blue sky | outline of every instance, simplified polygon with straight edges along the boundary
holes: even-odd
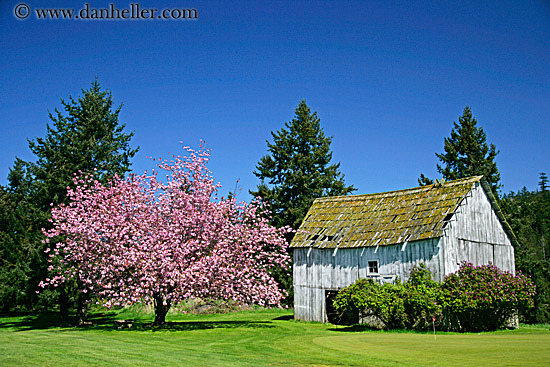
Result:
[[[500,153],[497,158],[505,193],[523,188],[536,189],[539,171],[550,173],[550,4],[547,0],[506,1],[204,1],[138,1],[142,8],[197,8],[199,20],[38,20],[33,14],[24,20],[15,19],[13,8],[22,1],[12,0],[0,4],[1,55],[0,60],[0,184],[4,184],[15,157],[32,160],[26,139],[45,135],[48,112],[60,107],[60,98],[77,97],[97,76],[102,86],[111,90],[116,104],[124,103],[120,118],[135,135],[132,143],[141,147],[132,164],[136,173],[155,167],[147,156],[164,157],[181,151],[179,140],[194,147],[204,138],[212,150],[210,169],[223,186],[222,193],[232,190],[240,178],[241,199],[250,199],[247,192],[259,182],[252,173],[260,157],[268,152],[265,140],[292,118],[298,102],[304,98],[313,110],[317,111],[326,134],[334,137],[332,145],[334,162],[340,162],[347,183],[355,186],[361,194],[415,187],[420,173],[437,178],[435,152],[443,151],[443,141],[466,106],[471,106],[474,115]],[[49,1],[47,7],[84,8],[84,1]],[[120,9],[129,7],[130,1],[88,1],[92,7],[107,7],[110,2]],[[44,1],[25,0],[31,9],[44,7]]]

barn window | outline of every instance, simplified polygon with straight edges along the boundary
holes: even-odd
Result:
[[[378,274],[378,261],[368,261],[368,273],[371,274]]]

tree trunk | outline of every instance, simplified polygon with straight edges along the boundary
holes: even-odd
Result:
[[[171,306],[170,302],[166,302],[164,305],[165,301],[162,296],[158,295],[153,295],[154,301],[155,314],[154,325],[156,326],[164,324],[165,324],[165,318]]]
[[[69,298],[67,293],[65,289],[61,289],[60,291],[58,300],[59,302],[60,320],[62,325],[67,325],[69,320]]]
[[[86,324],[87,320],[88,303],[86,299],[85,300],[85,295],[81,293],[78,297],[77,308],[77,326],[81,326]]]

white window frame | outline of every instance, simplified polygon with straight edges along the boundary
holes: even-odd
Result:
[[[379,261],[377,260],[370,260],[368,261],[367,262],[367,274],[370,275],[379,275]],[[376,272],[372,272],[371,269],[371,264],[374,263],[376,264]]]

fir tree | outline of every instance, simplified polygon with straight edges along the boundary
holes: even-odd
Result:
[[[49,117],[53,123],[53,128],[48,123],[46,137],[28,141],[31,150],[38,158],[36,162],[31,164],[32,173],[39,184],[38,193],[43,208],[49,208],[51,202],[55,205],[64,202],[67,187],[72,185],[73,174],[78,172],[89,173],[95,170],[96,177],[102,182],[107,182],[114,174],[123,175],[129,171],[130,161],[139,148],[131,149],[128,144],[134,132],[124,133],[125,124],[119,124],[118,117],[122,105],[113,110],[113,100],[110,91],[101,91],[101,87],[96,78],[89,90],[83,90],[83,95],[76,100],[69,96],[69,101],[61,100],[66,116],[56,108],[55,116],[50,112]]]
[[[33,182],[27,172],[28,164],[17,157],[14,166],[10,170],[8,176],[8,186],[0,186],[0,312],[7,313],[15,311],[24,312],[32,309],[40,303],[36,293],[42,273],[39,270],[44,255],[41,243],[43,236],[40,230],[48,218],[47,214],[37,209],[31,194]],[[41,298],[46,298],[50,294],[44,293]]]
[[[529,191],[525,187],[519,192],[506,194],[499,204],[508,221],[517,237],[519,245],[515,249],[515,255],[516,269],[530,276],[536,284],[537,292],[535,299],[535,309],[521,315],[524,322],[537,323],[548,323],[550,319],[550,266],[550,195],[547,195],[547,191]]]
[[[427,177],[422,173],[421,174],[419,180],[418,178],[418,182],[421,186],[430,185],[434,183],[434,181],[433,180]]]
[[[272,212],[272,224],[277,227],[289,226],[297,230],[315,198],[326,196],[345,195],[357,189],[352,186],[346,186],[344,182],[344,176],[339,170],[339,163],[331,163],[332,155],[330,148],[332,137],[325,136],[316,112],[312,112],[303,99],[296,108],[294,118],[276,133],[271,132],[273,143],[267,142],[269,154],[262,157],[259,162],[254,173],[261,181],[256,190],[249,192],[256,197],[261,197],[264,202],[268,203]],[[293,297],[292,276],[283,269],[274,269],[274,278],[288,293],[286,302],[291,301]],[[292,232],[286,238],[291,241]]]
[[[444,138],[444,153],[435,153],[441,164],[437,164],[437,169],[444,179],[449,181],[472,176],[483,175],[491,186],[493,193],[497,198],[500,185],[500,173],[495,162],[495,158],[499,152],[493,144],[488,144],[486,140],[486,134],[482,127],[477,127],[477,121],[473,115],[470,107],[465,107],[463,115],[459,117],[459,123],[454,122],[450,137]],[[419,184],[423,185],[432,183],[433,182],[422,174],[420,175]]]
[[[356,189],[352,186],[347,186],[344,182],[344,176],[339,170],[339,163],[331,163],[332,155],[330,148],[332,137],[325,136],[316,112],[312,112],[303,99],[295,110],[295,117],[276,133],[272,132],[273,143],[267,142],[269,154],[261,158],[254,173],[261,181],[256,191],[250,191],[252,195],[260,197],[269,204],[273,214],[273,224],[278,227],[287,225],[297,230],[315,198],[326,196],[346,195]]]
[[[9,185],[0,192],[2,208],[8,208],[2,213],[0,233],[0,255],[3,265],[0,269],[0,280],[8,279],[0,293],[0,306],[6,311],[29,310],[38,305],[51,306],[54,294],[58,298],[64,322],[68,314],[68,305],[77,298],[70,288],[53,290],[54,293],[44,292],[37,298],[36,291],[39,281],[45,277],[47,267],[44,238],[41,228],[49,228],[51,202],[55,205],[66,202],[67,187],[73,185],[73,173],[94,173],[100,181],[105,182],[115,174],[122,175],[129,171],[130,160],[138,150],[129,147],[129,142],[134,133],[124,133],[125,124],[119,124],[118,117],[121,106],[113,110],[113,100],[110,91],[102,91],[99,82],[95,80],[89,89],[82,91],[82,96],[76,100],[69,96],[69,101],[61,100],[64,113],[56,109],[54,114],[48,114],[54,125],[47,125],[46,137],[29,140],[29,147],[37,158],[35,162],[27,162],[17,159],[8,177]],[[19,294],[16,298],[11,290],[19,288]]]
[[[544,192],[548,190],[548,178],[546,174],[547,173],[541,172],[539,175],[539,180],[540,178],[539,185],[540,191]]]

